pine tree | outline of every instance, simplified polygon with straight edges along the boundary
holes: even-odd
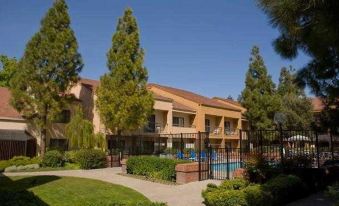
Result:
[[[252,49],[250,61],[249,68],[246,74],[245,87],[242,92],[240,100],[242,104],[247,110],[245,114],[246,117],[249,121],[251,129],[268,129],[274,127],[273,122],[274,114],[278,111],[280,106],[279,99],[275,91],[275,85],[272,80],[270,76],[268,75],[266,66],[265,66],[263,58],[260,55],[259,48],[255,46]]]
[[[288,129],[309,129],[311,125],[313,119],[312,110],[312,105],[310,100],[306,96],[303,89],[299,87],[296,83],[296,77],[295,70],[291,67],[288,69],[284,67],[281,69],[278,88],[278,93],[280,97],[281,101],[281,111],[284,115],[286,119],[283,126]]]
[[[70,26],[70,19],[67,6],[64,0],[55,0],[53,6],[48,11],[46,15],[42,20],[40,29],[27,44],[23,57],[19,62],[18,68],[11,82],[11,88],[13,96],[12,101],[13,106],[19,111],[28,119],[32,121],[39,130],[41,135],[41,140],[40,145],[41,151],[41,155],[44,155],[46,147],[46,135],[47,129],[51,122],[55,117],[67,104],[69,97],[66,93],[72,84],[78,80],[78,75],[82,68],[82,60],[78,51],[78,47],[75,35]]]
[[[14,58],[10,58],[4,55],[0,55],[0,65],[2,65],[2,69],[0,69],[0,87],[9,87],[10,85],[9,83],[11,78],[13,77],[16,69],[17,64],[17,60]]]
[[[139,32],[136,20],[132,13],[132,9],[127,9],[124,13],[123,17],[119,19],[116,31],[112,39],[112,46],[107,54],[107,64],[109,72],[100,78],[100,85],[97,91],[97,103],[100,115],[107,129],[114,133],[120,134],[121,132],[125,131],[138,129],[146,123],[153,109],[153,99],[152,95],[147,89],[148,74],[146,69],[143,65],[144,57],[144,50],[140,47]]]

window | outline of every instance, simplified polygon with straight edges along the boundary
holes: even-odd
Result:
[[[155,132],[156,130],[155,115],[151,115],[148,120],[148,123],[146,127],[145,128],[145,132]]]
[[[173,125],[173,126],[180,127],[184,127],[184,117],[173,117],[173,123],[172,121]]]
[[[205,119],[205,130],[206,132],[210,132],[211,130],[210,124],[210,120],[209,119]]]
[[[229,121],[225,121],[224,124],[225,135],[226,134],[230,134],[231,132],[231,123]]]
[[[70,110],[63,110],[62,112],[57,115],[54,121],[56,123],[68,123],[70,122],[70,118],[71,114]]]

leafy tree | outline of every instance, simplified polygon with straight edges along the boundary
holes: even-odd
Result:
[[[78,75],[82,68],[82,60],[78,51],[78,47],[75,35],[70,26],[70,18],[67,11],[67,6],[64,0],[55,0],[53,6],[48,11],[46,15],[42,20],[40,29],[27,44],[23,57],[19,62],[18,69],[10,83],[12,94],[12,103],[14,107],[35,124],[41,135],[41,140],[40,144],[41,150],[41,155],[44,155],[46,147],[46,137],[47,127],[54,118],[65,106],[71,98],[66,93],[72,84],[78,81]]]
[[[308,64],[301,69],[298,73],[298,79],[301,86],[308,85],[316,95],[322,97],[326,106],[324,114],[325,123],[329,127],[336,127],[338,130],[339,116],[339,58],[339,1],[335,0],[318,1],[312,0],[285,0],[281,1],[273,0],[258,0],[259,5],[269,17],[272,25],[278,28],[281,34],[274,42],[275,50],[282,56],[286,58],[295,58],[300,50],[309,55],[311,59]]]
[[[144,57],[144,52],[142,48],[140,48],[139,31],[136,20],[132,13],[132,9],[127,9],[124,13],[123,17],[119,19],[116,31],[112,39],[112,46],[107,54],[107,65],[110,72],[101,77],[100,81],[100,85],[97,91],[97,103],[100,115],[107,129],[114,133],[120,133],[126,130],[134,130],[144,125],[147,121],[149,116],[152,112],[153,104],[153,98],[151,93],[147,90],[146,86],[148,78],[148,74],[146,69],[143,65]]]
[[[241,94],[240,102],[248,110],[244,113],[246,117],[249,121],[251,129],[268,129],[273,127],[273,120],[275,112],[279,110],[280,105],[279,98],[276,94],[275,89],[275,85],[272,80],[268,73],[263,59],[260,55],[259,48],[255,46],[252,49],[250,61],[249,68],[246,74],[245,87]]]
[[[310,101],[306,96],[303,89],[300,88],[296,83],[296,77],[295,70],[291,67],[288,69],[284,67],[281,69],[278,88],[278,93],[280,97],[281,101],[281,111],[284,115],[286,119],[283,126],[289,129],[309,129],[313,120],[312,105]]]
[[[13,76],[16,69],[17,61],[15,58],[10,58],[4,55],[0,55],[0,64],[2,68],[0,68],[0,87],[7,87],[11,86],[9,84],[10,80]]]
[[[70,122],[66,125],[65,132],[67,137],[69,141],[69,147],[72,149],[88,149],[93,148],[96,146],[96,142],[94,134],[94,130],[92,122],[86,119],[81,106],[76,106],[78,107],[75,107],[74,115],[72,117]]]
[[[232,100],[233,100],[233,97],[230,95],[228,95],[227,99]]]

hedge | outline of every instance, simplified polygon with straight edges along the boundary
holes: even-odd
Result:
[[[23,166],[35,164],[40,164],[41,162],[41,158],[39,157],[30,158],[25,156],[16,156],[9,160],[4,160],[0,161],[0,172],[2,172],[6,169],[5,168],[13,166]]]
[[[127,161],[126,165],[127,167],[127,173],[130,174],[139,175],[154,179],[164,180],[171,181],[175,181],[176,176],[175,167],[177,164],[186,162],[188,161],[169,159],[156,157],[154,156],[133,156],[135,157],[130,157]]]
[[[42,160],[42,165],[45,167],[62,167],[64,163],[63,155],[60,151],[56,150],[51,150],[46,152]]]
[[[83,149],[76,151],[74,155],[75,157],[75,162],[78,163],[81,169],[91,169],[102,168],[106,166],[106,156],[104,152],[100,150],[94,149]]]
[[[212,184],[209,184],[206,190],[203,191],[202,194],[206,206],[275,206],[284,205],[287,203],[294,201],[303,197],[308,193],[307,189],[304,183],[297,176],[289,175],[280,175],[280,176],[273,178],[264,184],[251,184],[243,180],[235,179],[237,180],[229,180],[224,182],[218,187]]]

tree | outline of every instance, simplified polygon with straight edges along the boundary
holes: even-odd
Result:
[[[273,127],[273,120],[275,112],[279,110],[280,105],[278,96],[276,94],[275,90],[275,86],[270,76],[268,75],[266,67],[263,59],[260,55],[259,48],[255,46],[252,49],[250,61],[249,68],[246,74],[245,87],[241,94],[240,102],[248,110],[244,113],[246,117],[249,121],[251,129],[268,129]]]
[[[232,95],[228,95],[227,99],[229,100],[233,100],[233,99]]]
[[[2,65],[2,67],[0,70],[0,87],[7,87],[7,89],[10,85],[9,84],[10,80],[13,76],[16,69],[17,64],[17,60],[14,58],[10,58],[4,55],[0,55],[0,65]]]
[[[72,117],[70,122],[66,125],[65,129],[65,133],[69,141],[69,147],[72,149],[87,149],[94,148],[96,145],[96,140],[95,140],[93,124],[89,120],[85,119],[85,117],[81,106],[76,106],[78,107],[75,107],[74,115]]]
[[[67,104],[71,98],[66,94],[71,85],[77,82],[82,66],[82,60],[78,51],[78,47],[75,35],[70,26],[70,18],[67,11],[67,6],[64,0],[56,0],[41,22],[41,28],[32,38],[27,44],[23,57],[20,59],[17,71],[10,83],[12,94],[12,105],[29,120],[31,120],[40,132],[41,140],[40,144],[41,150],[41,155],[44,155],[46,147],[46,138],[47,128],[50,123],[55,117]]]
[[[134,130],[144,125],[148,120],[148,118],[152,112],[154,103],[152,95],[147,89],[148,74],[146,69],[143,65],[144,57],[144,52],[142,48],[140,48],[139,31],[136,20],[132,13],[132,9],[127,9],[124,13],[123,17],[119,19],[116,31],[112,39],[112,46],[107,54],[107,64],[109,72],[100,78],[100,85],[97,91],[97,104],[101,118],[106,126],[111,132],[120,134],[122,131]]]
[[[298,81],[301,86],[309,85],[315,95],[322,97],[326,106],[326,110],[322,113],[326,116],[328,127],[335,127],[338,129],[339,118],[338,120],[339,113],[339,56],[339,1],[335,0],[318,1],[312,0],[286,0],[282,1],[272,0],[258,0],[259,5],[265,13],[269,16],[271,24],[279,29],[281,34],[274,42],[275,50],[283,57],[292,59],[297,57],[299,49],[309,55],[311,59],[308,64],[301,69],[298,73]]]
[[[283,127],[289,129],[309,129],[313,121],[312,106],[311,102],[306,96],[303,89],[299,87],[296,83],[296,77],[295,70],[291,67],[288,69],[284,67],[281,69],[279,81],[278,90],[277,90],[281,100],[281,111],[284,115],[286,119],[285,120]]]

